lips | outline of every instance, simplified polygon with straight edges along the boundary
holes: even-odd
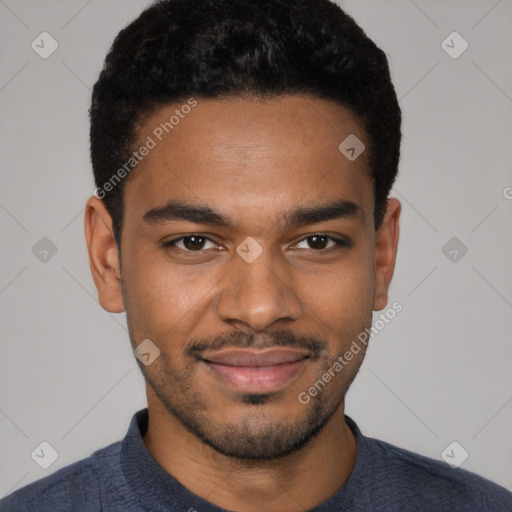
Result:
[[[232,366],[257,367],[264,367],[271,366],[298,361],[308,356],[307,352],[289,349],[277,348],[266,350],[228,350],[213,354],[203,358],[209,362]]]
[[[269,349],[255,350],[229,349],[209,354],[205,353],[202,358],[204,362],[211,371],[214,377],[225,385],[237,391],[247,393],[268,393],[277,391],[287,385],[299,372],[307,361],[310,353],[300,350],[277,347]]]

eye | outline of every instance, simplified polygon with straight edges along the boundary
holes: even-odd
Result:
[[[216,246],[215,242],[208,237],[198,234],[189,234],[163,243],[165,248],[172,247],[190,253],[194,252],[198,253],[216,247],[204,247],[209,242]],[[312,249],[317,252],[332,249],[338,247],[343,247],[347,248],[351,247],[351,243],[347,240],[334,237],[325,234],[317,233],[308,236],[301,240],[297,245],[308,243],[311,247],[300,247],[298,248]],[[332,244],[329,246],[329,241]]]
[[[208,249],[204,247],[206,242],[210,242],[215,245],[213,241],[208,237],[196,234],[191,234],[189,235],[183,236],[170,241],[164,243],[164,247],[176,247],[182,250],[189,252],[197,252]]]
[[[351,244],[346,240],[337,238],[327,235],[318,233],[318,234],[309,235],[299,242],[297,246],[305,242],[306,242],[311,246],[310,248],[318,251],[322,250],[331,249],[337,247],[350,247]],[[334,244],[329,247],[325,247],[329,240]]]

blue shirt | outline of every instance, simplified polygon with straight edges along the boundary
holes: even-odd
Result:
[[[134,414],[125,438],[93,453],[89,457],[65,467],[46,477],[19,489],[0,501],[0,512],[59,512],[63,511],[98,512],[184,512],[188,511],[209,512],[220,512],[224,510],[190,492],[158,465],[146,448],[142,438],[148,426],[148,408]],[[382,441],[363,436],[354,421],[344,416],[355,436],[358,448],[355,466],[349,480],[335,495],[312,510],[316,512],[348,511],[381,512],[401,511],[442,512],[499,512],[512,511],[512,493],[492,482],[460,468],[454,469],[446,463],[415,454]]]

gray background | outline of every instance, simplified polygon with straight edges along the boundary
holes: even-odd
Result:
[[[512,371],[512,277],[511,252],[512,186],[512,58],[512,1],[352,0],[341,3],[387,53],[404,116],[404,140],[400,176],[392,194],[403,202],[401,240],[390,302],[399,301],[404,310],[373,339],[366,361],[347,398],[347,410],[365,433],[437,459],[451,442],[456,441],[470,454],[463,466],[512,489]],[[83,206],[94,188],[88,154],[88,112],[90,93],[115,34],[149,3],[144,0],[72,1],[0,0],[0,72],[1,154],[0,225],[2,236],[2,263],[0,267],[0,346],[0,497],[124,437],[132,413],[145,406],[144,382],[131,351],[123,314],[109,314],[99,306],[88,265],[83,230]],[[51,444],[60,455],[48,469],[41,469],[29,455],[43,440]],[[49,32],[60,46],[48,59],[42,59],[31,47],[31,43],[43,31]],[[455,30],[470,44],[467,50],[455,60],[444,51],[440,43]],[[48,237],[58,250],[44,262],[32,250],[42,237]],[[459,239],[456,255],[443,247],[453,236]],[[469,250],[463,257],[460,242]]]

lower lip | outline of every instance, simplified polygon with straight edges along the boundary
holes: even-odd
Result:
[[[298,373],[305,363],[307,359],[302,359],[298,361],[289,362],[267,367],[249,367],[233,366],[217,363],[209,362],[205,362],[218,378],[238,391],[248,393],[268,393],[277,391],[291,381]]]

